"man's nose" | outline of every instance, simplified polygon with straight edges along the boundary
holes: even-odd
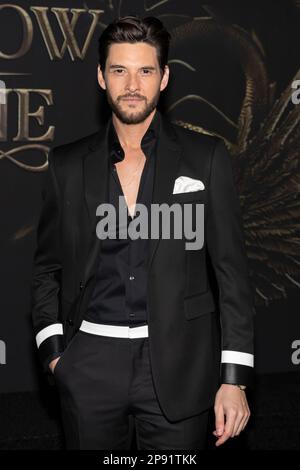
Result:
[[[128,89],[131,93],[134,92],[139,89],[139,78],[134,74],[130,75],[129,74],[128,80],[126,85],[126,89]]]

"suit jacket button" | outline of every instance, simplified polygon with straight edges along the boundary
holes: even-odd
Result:
[[[69,319],[67,320],[69,325],[73,325],[73,320],[71,318],[67,318]]]
[[[80,285],[79,286],[81,291],[83,289],[84,285],[82,281],[80,281]]]

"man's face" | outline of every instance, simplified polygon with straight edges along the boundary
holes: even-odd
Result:
[[[104,75],[98,65],[98,81],[101,87],[106,90],[108,102],[114,112],[121,122],[128,124],[137,124],[143,122],[151,113],[155,108],[159,100],[160,92],[167,86],[169,74],[169,69],[167,65],[162,77],[155,47],[142,42],[133,44],[129,43],[114,44],[110,45]]]

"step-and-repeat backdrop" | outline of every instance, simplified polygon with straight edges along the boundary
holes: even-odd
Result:
[[[300,92],[299,55],[300,27],[300,0],[256,1],[224,0],[220,2],[204,2],[192,0],[116,0],[56,1],[28,0],[0,4],[0,202],[1,206],[0,307],[0,393],[37,389],[41,377],[31,323],[30,292],[32,263],[36,240],[36,229],[41,206],[41,190],[50,147],[74,140],[93,132],[106,120],[109,112],[103,95],[97,83],[97,40],[106,25],[116,17],[134,13],[144,16],[154,15],[162,20],[173,36],[169,60],[171,79],[161,97],[160,108],[173,121],[194,131],[214,134],[222,137],[230,149],[243,212],[247,251],[256,298],[256,373],[268,373],[299,370],[300,356],[299,275],[299,214]]]

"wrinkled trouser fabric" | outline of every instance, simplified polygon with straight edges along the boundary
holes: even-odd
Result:
[[[183,420],[171,422],[164,415],[158,401],[152,377],[148,338],[124,338],[103,336],[87,333],[79,330],[65,349],[54,370],[54,376],[58,388],[65,439],[67,449],[91,449],[96,450],[131,449],[133,432],[135,427],[137,449],[151,449],[155,450],[166,449],[201,449],[205,447],[209,410]]]

